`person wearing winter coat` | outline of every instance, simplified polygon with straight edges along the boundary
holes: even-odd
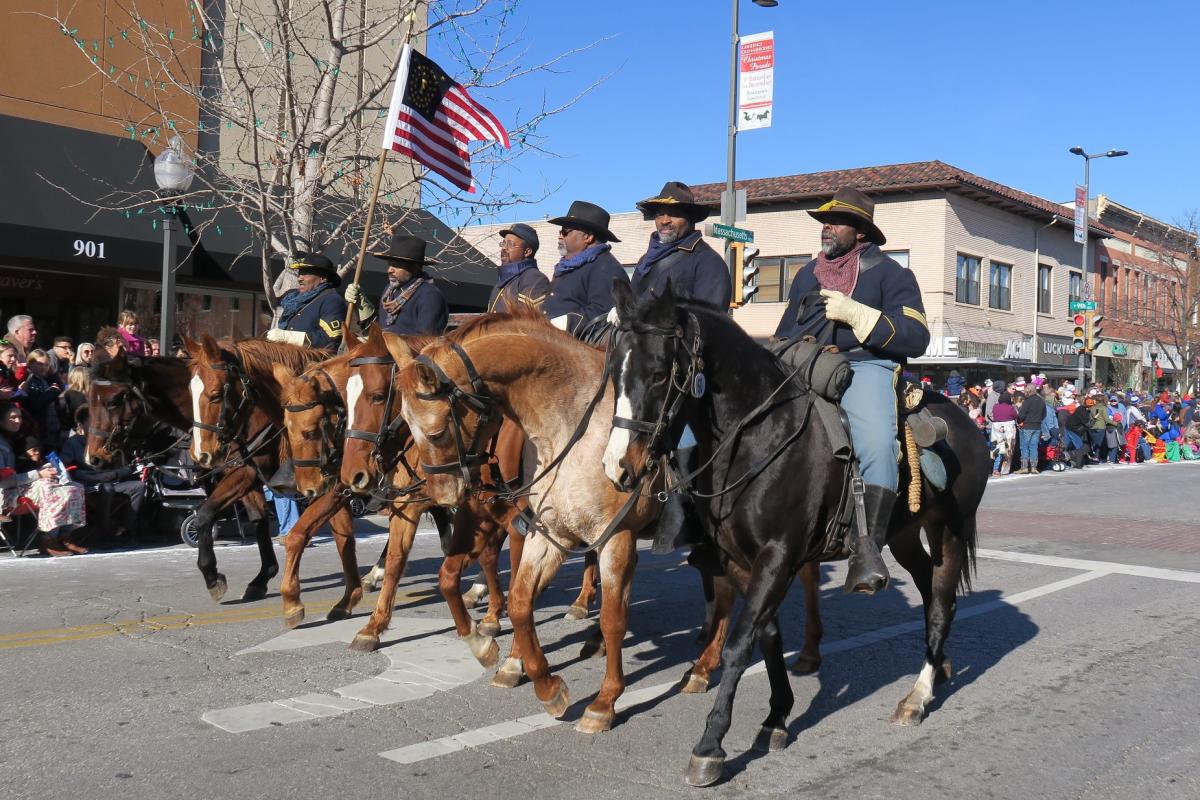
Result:
[[[1021,465],[1019,472],[1026,474],[1038,474],[1038,446],[1041,435],[1043,422],[1047,411],[1045,403],[1034,386],[1029,385],[1025,390],[1025,397],[1018,412],[1017,421],[1019,429]]]
[[[946,387],[947,397],[955,398],[961,395],[965,388],[966,380],[957,370],[952,370],[947,380]]]

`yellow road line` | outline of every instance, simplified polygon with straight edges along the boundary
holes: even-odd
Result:
[[[134,634],[150,634],[161,631],[177,630],[192,627],[282,618],[282,607],[277,604],[270,607],[238,608],[196,614],[174,613],[138,619],[4,634],[0,634],[0,650],[5,650],[81,641],[91,639]],[[427,598],[431,593],[427,589],[408,592],[397,592],[395,600],[397,605]],[[337,601],[329,600],[306,604],[305,609],[310,615],[328,611]]]

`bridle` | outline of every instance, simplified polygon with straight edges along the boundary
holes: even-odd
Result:
[[[494,413],[498,401],[488,391],[467,353],[456,341],[449,345],[461,361],[467,374],[471,390],[464,389],[453,380],[428,356],[418,355],[415,360],[431,369],[437,380],[437,386],[433,392],[417,392],[415,397],[426,401],[443,400],[447,403],[456,447],[457,461],[437,465],[422,463],[421,466],[426,475],[446,474],[459,471],[467,487],[472,487],[474,483],[470,471],[489,460],[489,453],[481,450],[483,433]],[[470,446],[465,448],[462,433],[463,421],[459,411],[460,404],[474,411],[479,418]]]
[[[672,365],[667,391],[654,422],[650,422],[614,415],[612,419],[612,427],[649,435],[647,446],[651,461],[670,451],[673,445],[668,441],[664,447],[664,437],[673,426],[676,417],[686,398],[701,398],[705,391],[704,364],[701,354],[700,326],[693,314],[688,312],[689,323],[694,332],[689,343],[685,327],[681,325],[670,327],[639,325],[637,332],[656,334],[668,339],[672,346]],[[633,326],[623,324],[617,327],[616,336],[634,332]],[[614,350],[610,349],[609,358],[613,357]],[[681,353],[685,355],[686,359],[680,357]]]
[[[269,423],[246,445],[238,436],[239,429],[249,421],[241,418],[248,411],[252,411],[257,401],[251,376],[244,370],[235,352],[221,351],[231,359],[208,364],[209,369],[225,372],[227,376],[222,388],[220,408],[216,426],[193,418],[193,426],[198,429],[218,434],[218,451],[214,456],[215,461],[225,455],[231,444],[238,444],[245,452],[244,460],[248,460],[265,444],[273,425]],[[241,394],[237,404],[231,411],[231,396],[235,384],[241,384]]]
[[[336,476],[336,469],[340,467],[342,455],[342,445],[346,434],[345,429],[346,409],[341,395],[336,388],[336,384],[331,377],[324,369],[315,368],[311,375],[307,373],[301,377],[312,382],[317,389],[317,399],[307,403],[284,406],[284,411],[290,413],[301,413],[317,407],[324,407],[328,412],[322,416],[319,428],[321,436],[320,459],[290,459],[291,466],[317,468],[327,480]],[[330,388],[325,390],[316,376],[323,376],[329,383]]]
[[[396,441],[400,429],[404,424],[403,416],[397,408],[393,417],[393,408],[396,402],[395,389],[395,381],[398,369],[394,360],[389,356],[363,356],[352,359],[349,363],[350,368],[373,365],[388,366],[389,372],[384,410],[378,431],[370,431],[359,429],[347,429],[344,434],[344,439],[356,439],[372,442],[372,449],[369,457],[375,464],[379,491],[383,489],[387,477],[401,459],[403,451],[403,442]]]
[[[122,419],[123,413],[109,431],[104,431],[89,425],[87,431],[89,435],[99,437],[104,448],[108,453],[122,452],[130,433],[148,407],[148,402],[139,386],[131,381],[112,379],[92,379],[92,385],[99,386],[127,387],[129,391],[139,402],[136,410],[126,400],[127,395],[118,394],[103,404],[111,409],[118,404],[118,398],[122,398],[119,404],[123,411],[128,410],[133,412],[128,419]]]

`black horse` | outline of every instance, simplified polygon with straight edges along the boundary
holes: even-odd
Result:
[[[607,360],[617,396],[613,433],[605,457],[606,474],[624,487],[690,425],[698,441],[699,465],[709,464],[692,483],[702,527],[719,551],[723,569],[746,598],[723,646],[721,683],[703,735],[693,752],[685,777],[689,785],[706,786],[719,780],[726,755],[721,743],[730,725],[735,691],[757,641],[763,655],[771,687],[770,709],[755,748],[779,750],[786,744],[785,722],[793,703],[776,614],[799,567],[822,556],[828,524],[838,516],[848,466],[834,458],[827,432],[813,410],[813,397],[801,380],[789,376],[777,359],[743,332],[726,314],[706,306],[677,301],[669,287],[662,297],[636,301],[626,285],[613,286],[619,323]],[[966,415],[942,397],[928,396],[927,407],[948,424],[949,433],[939,450],[948,472],[947,489],[940,493],[925,485],[921,510],[915,515],[898,502],[889,530],[888,545],[899,563],[910,573],[925,603],[926,656],[917,682],[897,708],[892,720],[900,724],[919,724],[936,683],[948,677],[950,668],[943,650],[955,612],[957,590],[969,590],[976,543],[975,515],[990,471],[985,445]],[[930,544],[927,554],[920,541],[922,527]]]

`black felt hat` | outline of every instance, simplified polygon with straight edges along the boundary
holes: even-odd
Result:
[[[886,244],[886,237],[875,224],[873,218],[875,203],[866,194],[852,187],[843,187],[835,193],[833,199],[817,208],[806,213],[821,222],[842,223],[849,221],[861,230],[869,240],[877,245]]]
[[[332,261],[324,255],[300,253],[287,266],[299,274],[312,274],[325,278],[334,288],[340,285],[341,280]]]
[[[407,235],[395,234],[391,240],[388,250],[370,253],[376,257],[394,263],[400,266],[419,266],[437,264],[436,260],[425,258],[426,241],[421,238]]]
[[[527,224],[523,223],[516,223],[505,229],[499,231],[499,235],[503,237],[510,234],[515,236],[523,241],[533,249],[535,254],[541,245],[536,230]]]
[[[646,219],[653,219],[657,209],[666,209],[671,215],[684,217],[695,223],[702,221],[710,215],[711,209],[704,205],[696,203],[693,192],[686,184],[676,181],[668,181],[656,196],[637,202],[636,207],[643,212]]]
[[[609,230],[610,214],[599,206],[586,201],[578,200],[572,202],[565,216],[549,219],[550,224],[564,227],[577,228],[593,233],[599,240],[606,242],[619,242],[620,240]]]

